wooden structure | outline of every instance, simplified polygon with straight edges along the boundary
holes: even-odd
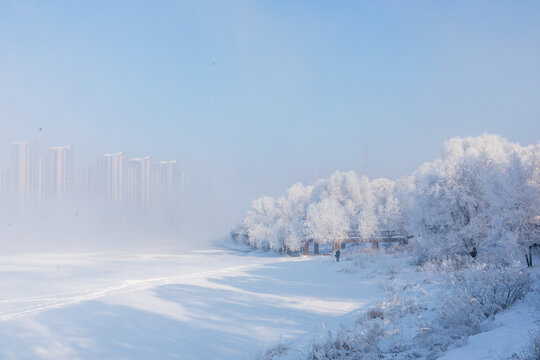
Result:
[[[409,235],[402,231],[396,230],[385,230],[379,231],[371,237],[367,238],[363,238],[358,230],[350,230],[347,235],[343,240],[333,243],[333,250],[336,251],[339,249],[346,249],[346,243],[355,244],[371,242],[374,249],[379,248],[379,243],[396,243],[400,245],[405,245],[412,236]],[[287,245],[283,245],[280,249],[277,249],[279,253],[286,254],[293,254],[310,255],[310,243],[313,243],[313,255],[320,255],[319,243],[311,239],[306,239],[298,251],[292,251]],[[258,247],[251,243],[247,232],[243,231],[231,231],[231,238],[236,242],[245,244],[254,248]],[[268,245],[261,247],[267,251],[274,250]]]

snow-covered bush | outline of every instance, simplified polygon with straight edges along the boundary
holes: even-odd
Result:
[[[384,324],[382,319],[378,318],[373,318],[357,323],[356,327],[349,329],[342,328],[334,339],[330,333],[324,341],[312,345],[307,358],[310,360],[330,360],[363,359],[370,355],[378,352],[378,343],[384,336]]]
[[[366,359],[377,359],[384,358],[401,359],[418,358],[435,359],[445,353],[450,346],[463,345],[468,337],[486,330],[490,324],[488,320],[524,297],[531,288],[529,273],[520,262],[508,262],[501,259],[483,263],[448,258],[444,261],[434,261],[430,268],[426,263],[423,268],[431,270],[425,273],[424,284],[428,288],[423,288],[408,282],[404,285],[396,279],[385,286],[387,299],[361,316],[352,328],[342,328],[333,336],[329,334],[315,342],[309,350],[307,358],[311,360]],[[435,290],[432,294],[428,289]],[[389,280],[393,276],[388,274]]]
[[[379,308],[375,308],[368,310],[366,313],[366,317],[369,319],[374,319],[379,318],[382,320],[384,320],[384,312]]]
[[[540,331],[535,334],[531,335],[531,337],[530,344],[523,350],[522,350],[520,354],[515,354],[515,358],[519,360],[540,360]]]
[[[331,333],[312,344],[307,358],[311,360],[379,359],[384,358],[415,358],[421,349],[417,349],[417,344],[405,341],[403,335],[403,319],[409,316],[415,319],[426,309],[413,299],[402,297],[402,290],[393,287],[388,289],[388,301],[383,302],[376,307],[370,309],[363,315],[359,317],[352,328],[341,328],[334,337]]]
[[[285,341],[281,339],[273,344],[268,346],[257,355],[257,360],[278,360],[286,356],[290,349],[290,344]]]
[[[528,272],[523,271],[522,263],[516,262],[506,264],[501,261],[490,264],[470,264],[452,272],[452,269],[457,263],[447,264],[445,271],[440,273],[442,286],[448,290],[440,296],[438,313],[433,323],[425,325],[417,337],[418,344],[427,350],[433,358],[444,353],[450,344],[461,342],[470,336],[484,330],[485,320],[499,312],[506,309],[517,301],[523,298],[530,289],[531,284]]]

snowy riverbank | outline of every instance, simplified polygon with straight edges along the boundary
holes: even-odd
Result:
[[[449,289],[436,282],[437,277],[428,271],[418,272],[406,256],[379,253],[358,254],[337,264],[332,257],[282,257],[255,252],[212,250],[195,251],[172,255],[154,254],[143,255],[95,254],[39,254],[0,257],[0,280],[3,284],[0,299],[0,358],[7,359],[255,359],[264,350],[279,344],[288,348],[286,359],[305,359],[310,344],[318,341],[322,343],[329,330],[336,335],[342,326],[353,329],[369,310],[374,322],[380,315],[385,331],[397,331],[397,336],[382,337],[377,345],[384,351],[404,350],[412,354],[416,349],[407,349],[407,345],[417,340],[418,330],[437,319],[440,299],[444,299]],[[507,359],[529,340],[526,335],[538,327],[537,303],[529,298],[496,316],[488,332],[478,334],[452,345],[445,359],[466,358],[466,354],[486,354],[483,358]],[[382,316],[372,309],[380,309]]]

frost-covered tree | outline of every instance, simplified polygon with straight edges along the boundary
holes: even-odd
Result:
[[[244,227],[248,236],[250,243],[260,246],[267,244],[274,243],[280,241],[275,238],[274,229],[275,226],[280,214],[279,210],[276,205],[276,201],[270,197],[262,197],[253,201],[251,210],[247,214],[244,220]]]
[[[296,249],[302,244],[304,237],[304,221],[309,199],[311,195],[312,187],[297,183],[287,190],[287,195],[276,200],[270,197],[264,197],[257,199],[253,202],[251,210],[247,214],[244,220],[243,227],[248,236],[249,242],[258,247],[269,247],[273,249],[279,249],[286,245],[291,248]]]
[[[455,253],[470,251],[471,247],[490,248],[515,248],[515,242],[520,238],[518,229],[524,229],[523,223],[530,223],[529,219],[538,213],[538,177],[534,175],[538,170],[538,147],[523,148],[517,144],[513,144],[498,136],[484,135],[476,138],[455,138],[445,143],[445,149],[441,158],[431,163],[425,164],[412,175],[414,184],[412,206],[410,217],[412,227],[427,240],[426,244],[436,251]]]
[[[443,251],[462,249],[468,251],[477,245],[478,240],[485,236],[486,226],[484,212],[489,205],[485,203],[483,188],[481,179],[478,175],[482,170],[477,151],[457,138],[446,143],[443,157],[431,163],[424,164],[414,174],[413,213],[411,217],[418,233],[427,238],[433,246],[437,246]]]
[[[244,228],[252,244],[259,246],[268,246],[277,249],[285,245],[292,249],[299,249],[306,240],[313,240],[322,243],[339,242],[346,238],[351,230],[358,232],[363,239],[370,239],[382,226],[386,229],[402,225],[401,210],[398,199],[393,193],[395,183],[386,179],[378,179],[371,182],[367,177],[360,177],[353,172],[337,172],[328,178],[319,180],[312,186],[304,186],[299,183],[288,189],[286,195],[276,200],[268,197],[260,198],[254,202],[244,221]]]
[[[350,226],[344,209],[335,199],[330,198],[326,198],[321,201],[310,205],[308,209],[308,217],[309,221],[307,227],[307,234],[309,238],[321,243],[328,242],[338,242],[343,240],[347,235]]]
[[[363,238],[369,238],[377,229],[377,218],[375,213],[376,205],[376,200],[372,189],[372,185],[366,176],[359,177],[355,172],[337,172],[327,179],[319,180],[314,187],[312,199],[313,203],[322,202],[330,198],[334,202],[331,206],[327,200],[322,206],[328,207],[332,206],[340,209],[335,215],[343,218],[341,223],[345,224],[348,228],[333,235],[317,239],[321,242],[331,242],[343,240],[345,234],[350,230],[355,230],[359,232]],[[310,217],[310,222],[317,220]]]
[[[287,190],[287,195],[278,199],[279,208],[281,211],[280,216],[277,222],[277,226],[275,230],[277,233],[275,238],[280,240],[271,244],[273,248],[280,248],[285,245],[292,249],[296,250],[300,248],[304,242],[306,229],[305,221],[306,217],[307,209],[312,190],[312,186],[304,186],[298,182]]]
[[[454,138],[445,143],[442,156],[434,161],[423,165],[411,175],[394,182],[387,179],[370,180],[353,172],[336,172],[326,179],[318,180],[313,186],[293,185],[284,196],[277,199],[266,197],[255,200],[244,221],[244,228],[252,244],[278,249],[285,245],[296,250],[307,240],[312,239],[322,243],[340,241],[353,231],[366,241],[381,231],[390,230],[406,231],[418,236],[417,247],[421,246],[433,256],[452,254],[466,254],[476,247],[479,252],[490,251],[523,251],[538,241],[540,220],[540,145],[523,147],[495,135],[483,135],[478,137]]]
[[[490,185],[492,204],[492,227],[499,230],[493,237],[506,239],[506,246],[517,246],[524,250],[539,240],[539,234],[540,194],[540,146],[521,148],[517,144],[508,156],[506,167],[490,179]]]
[[[391,230],[404,231],[405,227],[404,208],[403,197],[397,192],[404,189],[398,188],[396,183],[387,179],[382,178],[373,180],[371,184],[374,206],[374,215],[375,221],[373,222],[374,230]]]

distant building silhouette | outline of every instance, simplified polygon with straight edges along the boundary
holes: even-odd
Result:
[[[40,181],[42,170],[40,166],[39,155],[39,151],[37,142],[25,141],[11,143],[11,164],[12,186],[13,190],[17,193],[19,197],[26,200],[35,199],[40,196]]]
[[[118,152],[118,153],[106,154],[98,158],[95,165],[87,170],[87,182],[89,191],[104,195],[109,200],[115,202],[120,202],[125,199],[126,189],[125,185],[127,173],[127,156],[122,152]]]
[[[176,160],[162,161],[157,162],[152,160],[150,156],[135,158],[130,158],[123,152],[105,154],[97,158],[94,164],[86,169],[86,186],[87,192],[112,202],[142,208],[164,201],[173,199],[183,181],[183,174],[179,172]],[[75,180],[73,148],[69,146],[60,146],[50,147],[44,156],[40,155],[37,141],[20,141],[11,143],[11,167],[0,166],[0,199],[5,198],[9,194],[15,194],[20,199],[40,202],[45,199],[63,197],[74,190]]]
[[[50,193],[56,196],[65,194],[72,185],[73,177],[73,169],[72,148],[69,146],[62,146],[58,147],[53,147],[49,149],[49,175],[43,180],[48,179]]]
[[[151,170],[153,170],[150,157],[147,156],[142,158],[134,158],[129,160],[129,194],[130,194],[129,198],[132,203],[137,206],[142,207],[149,205],[150,201],[150,196],[151,182],[153,179]]]
[[[111,201],[116,202],[122,202],[138,208],[143,208],[171,197],[181,182],[176,160],[155,162],[148,156],[129,159],[123,152],[112,154],[106,154],[99,158],[94,166],[88,168],[87,175],[87,188],[89,192],[100,194]]]

